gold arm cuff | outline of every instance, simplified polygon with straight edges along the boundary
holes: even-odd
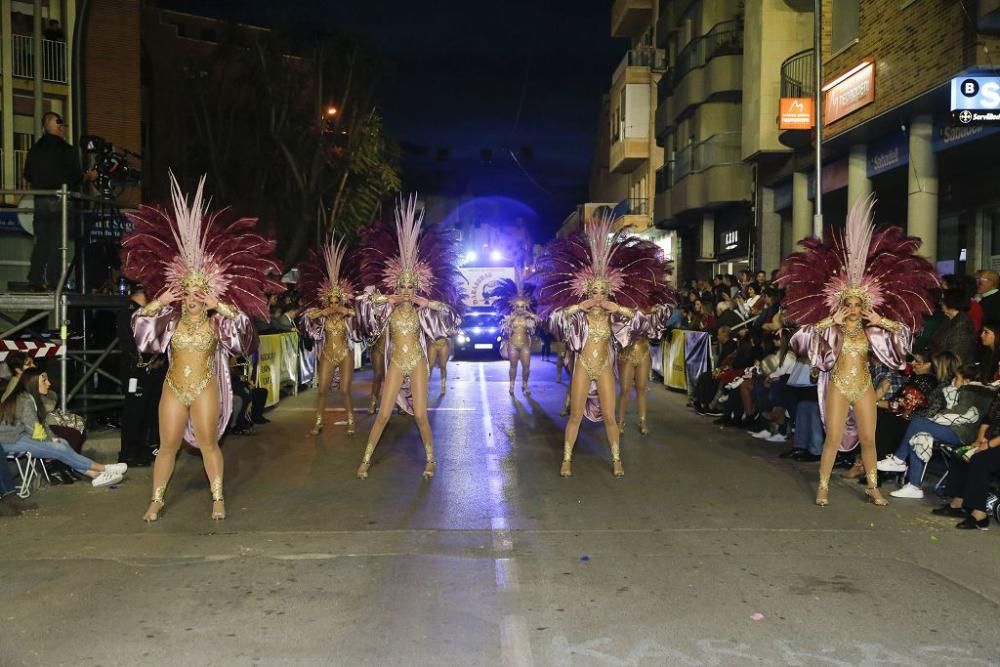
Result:
[[[380,294],[376,294],[371,297],[372,303],[377,304],[383,304],[387,303],[389,298],[388,295]]]
[[[240,313],[237,309],[231,305],[220,302],[215,307],[216,312],[228,319],[234,319]]]
[[[820,331],[830,328],[835,325],[835,323],[832,317],[828,317],[815,324],[815,330]]]
[[[627,318],[631,318],[635,315],[635,311],[633,309],[622,306],[619,306],[618,313]]]
[[[433,310],[438,311],[442,311],[446,310],[447,306],[443,303],[439,301],[429,300],[426,305]]]
[[[893,321],[883,317],[880,318],[878,325],[882,328],[890,332],[894,333],[900,330],[901,326],[900,323]]]
[[[140,311],[142,316],[154,316],[163,308],[163,304],[159,300],[155,299],[146,304]]]

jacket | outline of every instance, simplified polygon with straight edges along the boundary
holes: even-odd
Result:
[[[17,397],[16,414],[13,424],[0,423],[0,444],[10,444],[16,442],[21,436],[26,435],[32,437],[35,431],[35,427],[40,421],[34,399],[26,393],[22,393]],[[47,425],[43,425],[47,439],[54,441],[57,437]]]
[[[960,360],[960,364],[967,364],[976,362],[979,341],[973,323],[967,313],[960,312],[950,319],[945,319],[935,332],[932,343],[935,352],[949,351],[954,353]]]
[[[77,150],[60,137],[46,133],[36,141],[29,151],[24,164],[23,177],[36,189],[58,189],[65,183],[71,191],[77,189],[83,177]]]
[[[974,441],[978,433],[978,426],[988,416],[988,412],[996,394],[992,389],[979,385],[968,384],[963,386],[959,389],[956,405],[951,409],[931,417],[931,421],[942,425],[949,426],[962,443],[970,443]]]

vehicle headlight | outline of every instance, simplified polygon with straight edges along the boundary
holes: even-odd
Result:
[[[502,341],[502,337],[501,336],[497,336],[496,339],[497,342],[501,342]]]
[[[496,333],[497,329],[496,327],[489,327],[488,329],[488,333],[492,334]]]
[[[457,337],[457,342],[460,344],[465,344],[469,342],[469,338],[465,335],[460,333]]]
[[[478,327],[474,327],[473,330],[472,330],[474,334],[479,334],[482,332],[482,328],[477,326]]]

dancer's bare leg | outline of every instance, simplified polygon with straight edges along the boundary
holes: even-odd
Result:
[[[509,343],[505,342],[506,350],[509,363],[509,370],[508,374],[509,378],[509,393],[512,397],[514,395],[515,385],[517,374],[517,367],[519,358],[519,352],[512,347]]]
[[[875,444],[875,437],[877,414],[876,400],[873,388],[869,390],[854,403],[854,412],[860,443],[862,459],[865,467],[867,480],[867,488],[866,493],[870,501],[877,506],[884,506],[889,503],[880,493],[877,483],[877,456]]]
[[[432,477],[436,471],[436,461],[433,448],[433,438],[427,412],[427,405],[429,389],[429,368],[419,363],[414,369],[411,378],[411,388],[415,421],[416,421],[425,450],[426,460],[423,476],[426,480]]]
[[[647,355],[637,368],[635,374],[636,396],[639,419],[639,430],[642,435],[647,435],[649,431],[646,420],[647,416],[647,396],[646,394],[652,366],[651,357]]]
[[[450,348],[447,348],[439,353],[439,365],[441,385],[440,392],[441,395],[446,394],[447,374],[447,366],[450,354]]]
[[[216,520],[224,519],[226,515],[224,502],[223,487],[224,466],[223,455],[218,443],[218,422],[220,411],[219,391],[216,379],[205,388],[191,406],[191,418],[194,432],[202,457],[204,468],[209,481],[213,504],[211,516]]]
[[[385,356],[384,339],[379,339],[381,342],[376,343],[371,350],[371,355],[373,370],[373,379],[370,399],[369,414],[375,414],[377,400],[381,393],[382,386],[385,379]]]
[[[615,407],[615,380],[612,368],[608,366],[602,372],[597,381],[597,391],[610,448],[612,456],[613,473],[617,478],[624,475],[620,454],[620,428],[613,418]]]
[[[841,442],[850,406],[845,396],[831,382],[827,389],[826,398],[826,436],[820,461],[819,476],[819,484],[816,497],[816,504],[820,506],[827,506],[828,499],[829,480]]]
[[[522,379],[522,390],[525,396],[530,396],[531,394],[528,384],[530,373],[531,352],[529,348],[525,348],[520,351],[520,356]]]
[[[340,370],[340,390],[346,414],[347,428],[347,434],[352,436],[355,432],[355,423],[353,406],[353,402],[351,394],[354,368],[354,355],[351,350],[341,363]]]
[[[404,378],[399,368],[390,364],[382,388],[378,413],[369,434],[362,462],[357,472],[357,476],[361,479],[367,478],[372,455],[391,416],[396,397],[403,383]]]
[[[586,402],[590,387],[590,380],[584,369],[574,368],[570,381],[570,385],[568,394],[570,414],[565,431],[563,459],[560,474],[565,477],[571,476],[571,464],[572,454],[583,417]]]
[[[329,361],[321,354],[320,357],[317,378],[317,392],[315,418],[314,427],[308,434],[313,436],[317,435],[323,430],[323,416],[327,400],[329,389],[332,383],[335,368],[334,364]]]
[[[158,410],[159,416],[159,447],[153,468],[153,479],[152,500],[143,518],[147,522],[156,521],[163,509],[165,492],[174,470],[176,458],[182,444],[183,436],[188,419],[189,411],[177,398],[172,389],[167,385],[163,391]]]
[[[616,422],[620,428],[624,428],[625,418],[632,389],[635,378],[635,368],[628,360],[622,360],[619,364],[619,375],[621,379],[620,391],[619,392]]]

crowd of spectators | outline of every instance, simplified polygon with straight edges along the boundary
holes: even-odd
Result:
[[[991,489],[1000,466],[1000,403],[996,391],[1000,383],[1000,278],[995,271],[981,271],[973,278],[944,276],[934,311],[914,338],[914,348],[904,369],[888,369],[871,357],[871,373],[878,403],[877,444],[879,452],[879,484],[894,476],[907,482],[889,494],[897,498],[923,499],[924,475],[934,452],[942,448],[952,467],[945,493],[954,498],[935,513],[963,518],[962,528],[985,528],[988,524],[987,511],[997,500]],[[690,407],[721,426],[743,429],[753,438],[786,445],[779,457],[800,462],[819,462],[824,440],[817,386],[818,372],[787,346],[796,325],[781,312],[781,291],[759,273],[742,272],[739,276],[716,275],[711,284],[696,280],[681,287],[681,307],[672,326],[712,332],[718,345],[717,364],[693,382]],[[848,428],[837,460],[845,478],[864,483],[865,474],[853,430]]]

